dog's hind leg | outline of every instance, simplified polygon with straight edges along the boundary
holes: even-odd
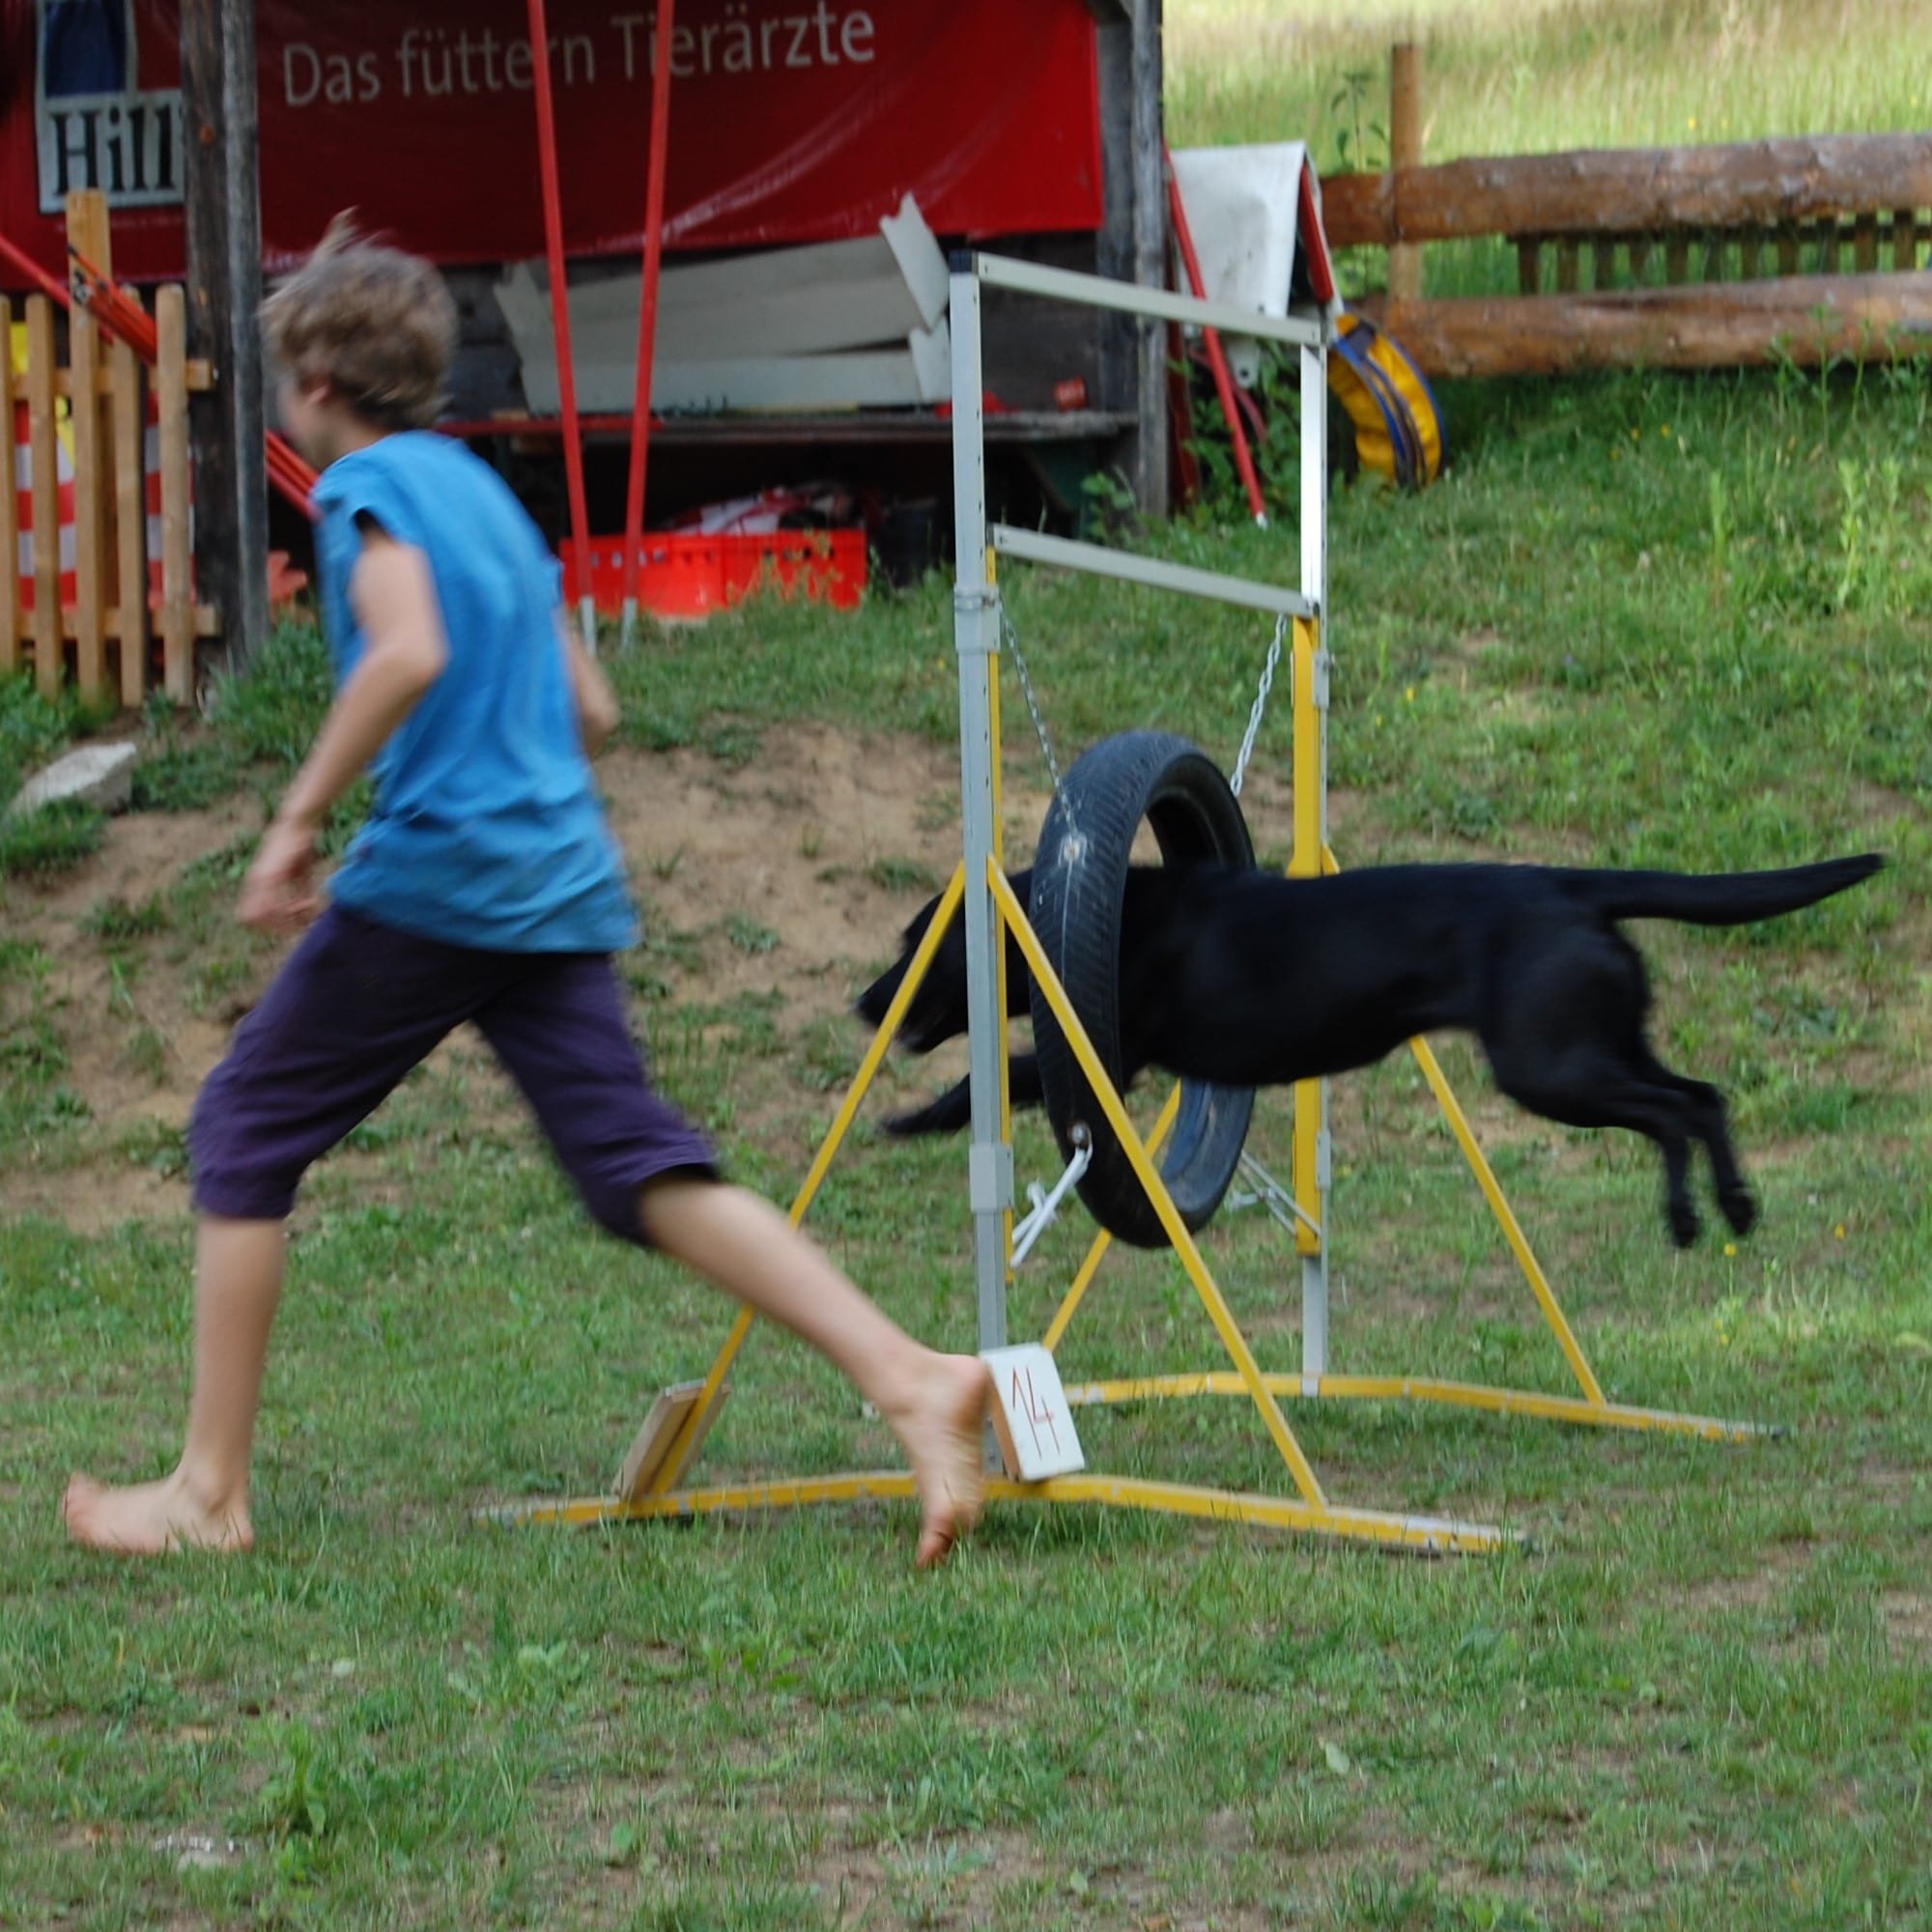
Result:
[[[1491,1044],[1490,1059],[1499,1090],[1531,1112],[1559,1122],[1577,1127],[1621,1127],[1640,1133],[1658,1145],[1664,1169],[1666,1221],[1676,1246],[1687,1247],[1694,1243],[1701,1226],[1689,1187],[1691,1125],[1690,1101],[1672,1087],[1634,1077],[1629,1063],[1598,1048],[1561,1053],[1550,1061],[1526,1064],[1519,1053]]]
[[[1699,1136],[1700,1121],[1682,1081],[1657,1065],[1644,1043],[1643,1023],[1650,998],[1641,953],[1618,932],[1554,924],[1520,933],[1492,990],[1492,1018],[1480,1031],[1498,1087],[1532,1112],[1578,1127],[1623,1127],[1655,1141],[1664,1164],[1665,1219],[1676,1245],[1689,1247],[1701,1228],[1689,1184],[1691,1139]]]
[[[1727,1109],[1722,1092],[1714,1085],[1675,1073],[1656,1059],[1646,1043],[1640,1043],[1644,1073],[1649,1079],[1682,1094],[1689,1109],[1691,1135],[1703,1144],[1710,1158],[1717,1200],[1727,1224],[1740,1236],[1750,1233],[1758,1213],[1756,1198],[1742,1171],[1729,1131]]]

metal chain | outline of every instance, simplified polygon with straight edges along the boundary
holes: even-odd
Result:
[[[1250,716],[1230,782],[1231,791],[1238,798],[1270,694],[1274,676],[1281,656],[1289,620],[1286,613],[1278,614],[1271,642]]]
[[[1063,775],[1016,632],[1003,600],[1000,606],[1000,621],[1005,643],[1014,662],[1024,696],[1047,768],[1055,796],[1060,802],[1069,827],[1077,836],[1078,829],[1070,799],[1065,789]]]

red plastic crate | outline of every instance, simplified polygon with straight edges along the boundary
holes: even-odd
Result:
[[[862,527],[745,534],[646,533],[641,541],[639,596],[641,608],[663,617],[700,617],[739,602],[763,582],[786,596],[801,595],[845,610],[858,606],[867,581],[867,546]],[[589,589],[598,611],[614,615],[621,611],[623,593],[623,541],[615,537],[591,539]],[[576,545],[567,538],[560,547],[568,582],[575,582]]]

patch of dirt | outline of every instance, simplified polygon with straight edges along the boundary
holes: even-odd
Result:
[[[690,749],[661,754],[620,748],[596,767],[653,944],[643,956],[667,1002],[716,1005],[779,990],[785,1032],[838,1019],[870,975],[894,955],[899,931],[959,859],[958,763],[954,746],[802,724],[765,729],[743,762]],[[185,1125],[195,1094],[283,955],[234,928],[217,901],[210,916],[216,936],[190,945],[176,932],[109,945],[94,923],[103,903],[138,907],[171,888],[190,865],[260,831],[264,808],[245,793],[201,812],[126,814],[111,821],[102,852],[53,889],[10,886],[3,900],[7,932],[35,942],[49,962],[43,997],[70,1058],[63,1079],[92,1119],[87,1156],[18,1161],[6,1179],[9,1208],[53,1215],[84,1230],[183,1210],[186,1184],[166,1143]],[[1399,1159],[1415,1135],[1440,1132],[1439,1117],[1411,1069],[1399,1082],[1341,1081],[1333,1089],[1333,1123],[1346,1159]],[[1483,1144],[1562,1168],[1592,1157],[1589,1146],[1503,1102],[1474,1054],[1444,1042],[1441,1055]],[[1284,866],[1293,845],[1293,799],[1286,772],[1258,763],[1242,799],[1263,864]],[[1009,757],[1003,805],[1009,865],[1028,866],[1049,798],[1037,758]],[[432,1059],[431,1074],[461,1083],[469,1103],[494,1119],[521,1117],[520,1103],[474,1042],[460,1037]],[[795,1102],[748,1100],[741,1127],[796,1138]],[[1330,840],[1347,855],[1362,803],[1344,789],[1329,800]],[[936,1092],[964,1067],[963,1050],[921,1066],[916,1092]]]
[[[703,983],[677,991],[714,1003],[781,985],[794,1017],[843,1010],[870,966],[891,956],[898,929],[949,875],[958,859],[957,753],[945,747],[905,740],[867,740],[815,724],[763,733],[758,753],[740,767],[690,749],[660,754],[624,750],[608,754],[596,768],[650,933],[668,936],[731,924],[748,937],[762,929],[778,942],[766,952],[732,944],[706,949]]]
[[[1932,1658],[1932,1598],[1923,1593],[1898,1589],[1882,1593],[1880,1606],[1894,1658],[1923,1661]]]
[[[668,1001],[711,1004],[780,989],[786,1030],[843,1013],[870,975],[895,955],[899,930],[958,863],[958,753],[951,746],[810,725],[766,729],[753,757],[735,764],[691,749],[660,754],[620,748],[596,768],[651,937],[702,941],[691,969],[667,971]],[[110,944],[95,925],[101,908],[116,901],[135,909],[168,891],[190,866],[261,830],[265,811],[256,798],[241,794],[207,811],[123,814],[110,821],[101,852],[52,888],[11,884],[4,898],[7,933],[36,945],[48,964],[41,998],[69,1056],[63,1081],[92,1120],[88,1156],[15,1160],[5,1178],[9,1210],[45,1214],[84,1231],[185,1210],[187,1191],[178,1159],[144,1165],[127,1151],[151,1134],[160,1149],[186,1124],[195,1094],[285,953],[239,932],[216,903],[217,940],[196,949],[172,932]],[[475,1043],[459,1035],[431,1059],[431,1076],[458,1081],[491,1116],[520,1115],[520,1102]],[[1015,783],[1003,797],[1009,865],[1028,865],[1048,800],[1045,787]],[[1259,778],[1249,799],[1259,845],[1288,838],[1287,791]],[[209,954],[218,946],[231,967],[213,993],[203,981]]]
[[[112,948],[91,924],[103,905],[140,907],[177,884],[187,867],[262,828],[264,810],[255,799],[238,795],[210,810],[173,813],[128,813],[110,821],[103,849],[89,864],[47,889],[15,883],[6,893],[8,934],[36,944],[48,967],[40,998],[58,1030],[68,1059],[63,1083],[86,1107],[103,1141],[115,1143],[147,1125],[171,1132],[184,1127],[201,1080],[221,1056],[233,1019],[255,995],[251,986],[239,1009],[233,997],[212,1004],[190,995],[188,962],[168,961],[166,937]],[[8,1177],[8,1204],[18,1211],[47,1214],[88,1231],[128,1218],[176,1212],[185,1198],[179,1176],[123,1163],[109,1191],[94,1166],[33,1165]],[[264,984],[277,954],[264,947],[257,980]]]

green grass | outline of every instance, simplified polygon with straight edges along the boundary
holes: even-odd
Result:
[[[8,810],[25,778],[59,754],[74,734],[94,722],[89,709],[69,696],[52,703],[41,696],[27,672],[0,679],[0,893],[9,878],[43,881],[74,867],[99,847],[102,815],[91,806],[66,801],[22,816]]]
[[[1306,139],[1323,175],[1387,165],[1389,44],[1411,38],[1422,46],[1425,159],[1437,163],[1468,156],[1538,154],[1583,148],[1662,147],[1823,133],[1918,132],[1932,124],[1932,45],[1917,0],[1361,0],[1345,8],[1315,0],[1174,0],[1165,16],[1168,135],[1176,147]],[[1500,242],[1435,244],[1423,252],[1426,293],[1441,297],[1516,291],[1516,250]],[[1362,250],[1344,260],[1344,281],[1357,293],[1381,283],[1380,251]]]
[[[1164,36],[1167,121],[1175,146],[1306,139],[1324,173],[1386,164],[1389,45],[1412,38],[1423,48],[1425,158],[1437,162],[1473,155],[1546,153],[1583,147],[1648,147],[1821,133],[1919,132],[1932,117],[1932,54],[1915,0],[1353,0],[1346,9],[1318,0],[1170,0]]]
[[[1475,853],[1715,867],[1878,845],[1897,863],[1868,889],[1755,933],[1650,932],[1663,1054],[1724,1083],[1767,1211],[1749,1242],[1668,1248],[1648,1149],[1490,1111],[1496,1165],[1607,1385],[1630,1401],[1788,1424],[1784,1439],[1728,1448],[1388,1406],[1295,1411],[1304,1444],[1338,1500],[1505,1521],[1531,1540],[1503,1558],[1423,1564],[1247,1531],[1082,1511],[1003,1510],[945,1575],[914,1577],[906,1512],[841,1510],[606,1535],[495,1531],[475,1505],[603,1485],[656,1386],[703,1371],[729,1315],[707,1292],[591,1230],[520,1120],[463,1058],[416,1077],[314,1178],[299,1215],[263,1419],[256,1561],[106,1565],[64,1547],[50,1506],[70,1466],[152,1474],[178,1441],[188,1370],[187,1228],[135,1221],[91,1237],[17,1213],[1,1222],[0,1924],[782,1926],[1818,1927],[1932,1923],[1924,1787],[1932,1762],[1932,1362],[1924,1028],[1932,587],[1920,539],[1932,478],[1924,374],[1838,373],[1448,392],[1455,471],[1421,498],[1344,490],[1333,504],[1335,835],[1344,863]],[[1395,1062],[1337,1085],[1335,1335],[1342,1366],[1564,1386],[1563,1368],[1411,1067]],[[839,617],[765,605],[612,661],[634,732],[737,763],[798,717],[950,738],[956,682],[944,583]],[[801,1021],[781,997],[784,935],[746,919],[661,932],[630,961],[663,1087],[718,1133],[737,1175],[784,1198],[866,1043],[841,1020]],[[1037,572],[1007,585],[1062,758],[1126,723],[1171,725],[1231,758],[1267,640],[1258,620]],[[964,1341],[972,1331],[971,1243],[959,1148],[891,1148],[863,1122],[811,1216],[834,1254],[917,1331]],[[0,958],[2,1161],[179,1174],[179,1133],[99,1124],[69,1082],[64,1013],[45,958],[15,941]],[[703,1465],[709,1477],[868,1466],[892,1452],[826,1369],[760,1334]],[[1211,1365],[1212,1336],[1171,1259],[1114,1256],[1062,1351],[1074,1376]],[[1238,1488],[1283,1483],[1238,1404],[1086,1413],[1094,1465]],[[224,923],[245,838],[151,899],[102,899],[88,933],[128,969],[230,970]],[[1268,1222],[1244,1213],[1208,1231],[1208,1257],[1269,1364],[1295,1361],[1295,1267]],[[292,633],[274,670],[231,696],[250,781],[272,790],[322,702],[320,647]],[[1293,536],[1206,514],[1151,539],[1179,559],[1292,578]],[[1077,1214],[1051,1230],[1013,1295],[1014,1332],[1037,1333],[1086,1237]],[[774,942],[772,993],[674,999],[673,980],[713,945],[755,959]],[[1036,781],[1032,725],[1009,688],[1009,770]],[[1287,772],[1285,697],[1263,728],[1257,774]],[[1286,1109],[1265,1104],[1255,1151],[1286,1168]],[[893,1065],[879,1112],[928,1089],[930,1069]],[[1051,1173],[1044,1129],[1024,1122],[1020,1176]],[[1466,1097],[1487,1085],[1464,1043],[1443,1058]],[[882,858],[880,882],[922,890],[912,862]]]
[[[11,801],[25,777],[35,768],[50,759],[68,741],[75,725],[77,708],[66,703],[50,703],[40,696],[29,673],[21,672],[0,680],[0,805]]]
[[[1748,1242],[1667,1248],[1649,1150],[1501,1112],[1465,1043],[1442,1055],[1605,1383],[1629,1401],[1788,1424],[1781,1439],[1723,1447],[1388,1406],[1294,1409],[1296,1430],[1337,1500],[1504,1521],[1528,1539],[1502,1558],[1425,1564],[1244,1530],[1088,1511],[1004,1509],[939,1577],[911,1575],[909,1513],[849,1509],[605,1535],[493,1530],[475,1506],[606,1484],[656,1387],[704,1370],[729,1314],[703,1289],[595,1233],[498,1088],[460,1056],[415,1077],[314,1177],[298,1214],[261,1428],[256,1560],[122,1567],[71,1551],[52,1514],[67,1470],[156,1474],[177,1445],[188,1380],[188,1228],[132,1218],[94,1235],[0,1208],[0,1924],[356,1926],[1613,1928],[1816,1932],[1932,1925],[1932,1302],[1925,1089],[1932,668],[1932,388],[1922,368],[1443,390],[1455,464],[1426,496],[1338,490],[1332,509],[1334,839],[1345,864],[1495,854],[1587,863],[1759,866],[1874,845],[1896,863],[1861,892],[1756,932],[1649,931],[1662,1055],[1724,1084],[1766,1217]],[[1701,135],[1921,124],[1926,43],[1884,7],[1857,18],[1815,1],[1772,9],[1428,8],[1432,155]],[[1397,1061],[1336,1085],[1337,1365],[1564,1386],[1563,1368],[1411,1066]],[[800,720],[952,741],[957,690],[949,586],[938,581],[842,616],[765,603],[612,660],[631,742],[754,769],[768,736]],[[658,920],[626,966],[664,1088],[714,1130],[740,1179],[788,1198],[866,1044],[854,1026],[787,1009],[784,933],[730,914],[694,931]],[[1231,760],[1268,642],[1261,620],[1091,582],[1011,571],[1006,588],[1062,760],[1125,724],[1167,725]],[[1177,140],[1310,136],[1332,166],[1343,78],[1382,71],[1393,9],[1242,11],[1199,0],[1169,14]],[[94,1120],[55,956],[11,923],[37,885],[10,879],[0,908],[0,1185],[70,1169],[102,1198],[185,1160],[178,1127]],[[966,1342],[974,1302],[962,1150],[889,1146],[863,1121],[810,1222],[838,1259],[919,1333]],[[326,655],[295,626],[201,731],[157,724],[138,782],[152,807],[281,785],[327,700]],[[760,1333],[701,1467],[708,1477],[870,1466],[891,1448],[821,1364]],[[99,898],[80,933],[128,978],[172,969],[213,1002],[249,960],[226,914],[250,843],[240,837],[163,890]],[[1114,1256],[1063,1349],[1072,1376],[1213,1365],[1209,1330],[1169,1257]],[[1177,1481],[1283,1488],[1238,1404],[1085,1413],[1092,1463]],[[1294,1263],[1253,1213],[1221,1216],[1206,1250],[1268,1365],[1297,1360]],[[1293,582],[1293,443],[1263,448],[1279,527],[1259,533],[1228,503],[1148,538],[1175,559]],[[1014,1333],[1038,1333],[1087,1236],[1073,1213],[1049,1232],[1012,1296]],[[0,781],[85,723],[0,686]],[[1008,669],[1009,777],[1040,782],[1031,724]],[[720,996],[702,966],[769,958],[773,990]],[[893,1063],[867,1120],[930,1089],[931,1069]],[[1282,685],[1254,769],[1279,782],[1290,761]],[[910,895],[933,884],[887,843],[871,880]],[[1286,1109],[1265,1102],[1255,1151],[1287,1168]],[[1018,1174],[1051,1178],[1046,1133],[1024,1122]],[[668,851],[633,855],[643,897],[678,871]],[[116,1006],[135,1058],[166,1047]]]
[[[105,817],[99,808],[80,800],[62,799],[26,813],[13,814],[0,821],[0,877],[45,879],[71,870],[98,851],[104,838]]]

